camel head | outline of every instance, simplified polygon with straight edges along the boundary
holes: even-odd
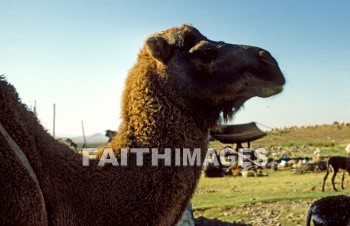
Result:
[[[231,118],[236,111],[249,99],[255,96],[262,97],[268,97],[282,92],[285,81],[277,62],[268,51],[257,47],[242,45],[231,44],[220,41],[213,41],[208,39],[204,36],[195,28],[184,24],[182,27],[175,27],[153,35],[149,37],[146,42],[146,49],[151,57],[156,63],[157,71],[161,71],[161,73],[157,73],[160,87],[166,95],[177,106],[195,115],[197,114],[209,118],[215,118],[215,125],[222,112],[226,120]],[[205,115],[207,111],[210,116]]]

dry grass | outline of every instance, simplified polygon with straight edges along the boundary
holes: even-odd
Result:
[[[311,173],[297,174],[290,170],[283,170],[285,171],[267,172],[269,176],[256,178],[252,177],[246,178],[240,177],[208,178],[202,177],[196,192],[192,200],[194,209],[195,217],[204,216],[208,218],[218,218],[224,221],[241,221],[255,225],[275,225],[280,222],[283,225],[304,225],[308,208],[311,203],[319,198],[331,195],[346,194],[350,192],[350,178],[346,177],[344,191],[334,192],[331,188],[331,183],[329,179],[326,184],[326,191],[322,193],[321,189],[324,173]],[[339,189],[341,180],[340,175],[336,180]]]

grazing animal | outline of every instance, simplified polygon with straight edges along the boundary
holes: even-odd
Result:
[[[341,169],[346,170],[350,175],[350,158],[345,157],[341,156],[333,156],[331,157],[330,157],[327,163],[327,169],[326,174],[324,178],[323,184],[322,191],[324,191],[325,183],[329,173],[332,166],[334,173],[331,180],[332,180],[332,184],[335,191],[338,191],[335,186],[334,180],[340,168]],[[342,189],[344,189],[344,185],[343,184],[344,182],[345,172],[343,172],[342,179]]]
[[[276,61],[267,51],[257,47],[230,44],[208,40],[195,27],[184,25],[149,36],[139,54],[137,62],[128,75],[122,101],[122,122],[117,135],[108,145],[115,153],[117,160],[121,159],[121,149],[127,149],[128,166],[114,166],[108,163],[104,167],[98,166],[99,159],[91,159],[89,166],[82,166],[83,157],[53,139],[38,122],[37,117],[19,102],[16,90],[1,77],[0,82],[0,122],[28,160],[38,180],[29,171],[29,166],[21,161],[13,149],[7,136],[0,135],[0,225],[152,225],[163,226],[176,225],[193,194],[201,174],[201,165],[166,166],[162,159],[157,167],[152,165],[151,156],[144,154],[142,167],[137,165],[136,159],[141,150],[132,153],[132,148],[158,148],[160,155],[168,149],[173,157],[175,153],[175,148],[188,148],[193,155],[195,148],[199,148],[202,162],[207,151],[208,135],[209,129],[218,124],[221,114],[227,120],[242,106],[244,102],[254,96],[267,97],[280,93],[285,82],[284,78]]]
[[[110,142],[117,134],[117,132],[115,131],[110,130],[106,130],[105,136],[109,138],[108,142]]]
[[[310,226],[311,220],[315,226],[350,226],[350,196],[340,195],[338,196],[332,196],[323,198],[314,202],[310,207],[307,216],[306,222],[306,226]]]

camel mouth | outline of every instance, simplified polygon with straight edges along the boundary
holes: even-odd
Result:
[[[246,95],[253,97],[255,96],[263,98],[267,98],[278,94],[282,92],[283,90],[283,85],[285,84],[285,80],[282,74],[275,75],[275,78],[276,77],[274,81],[259,79],[259,78],[249,76],[244,80],[246,81],[242,81],[243,91],[244,89],[243,93],[246,93]]]
[[[241,84],[241,90],[232,95],[230,99],[226,99],[222,105],[222,114],[225,122],[232,119],[235,114],[243,107],[245,102],[254,97],[267,98],[278,94],[283,91],[283,84],[278,84],[262,80],[256,79],[249,79]]]
[[[267,98],[278,94],[282,92],[283,90],[283,86],[275,85],[272,85],[268,86],[254,86],[252,89],[255,95],[255,96],[263,98]]]
[[[278,94],[282,92],[283,91],[283,87],[281,86],[274,86],[276,87],[268,88],[262,88],[259,90],[260,94],[256,96],[259,96],[257,97],[267,98]]]

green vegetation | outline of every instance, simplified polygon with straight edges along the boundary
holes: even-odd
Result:
[[[268,170],[263,171],[269,176],[261,177],[252,177],[246,178],[229,176],[222,178],[208,178],[202,177],[192,201],[194,209],[194,213],[196,217],[203,216],[209,218],[218,218],[224,221],[239,221],[256,225],[276,225],[279,223],[284,226],[297,225],[305,225],[306,214],[309,207],[312,202],[323,197],[334,195],[347,194],[350,192],[350,179],[347,174],[344,184],[345,190],[340,189],[341,177],[342,174],[338,174],[336,181],[336,186],[341,190],[335,193],[331,187],[330,177],[326,183],[326,192],[321,191],[323,179],[325,172],[317,173],[312,172],[299,174],[290,169],[281,171],[271,172]],[[345,148],[346,144],[350,143],[350,126],[329,125],[305,128],[289,128],[282,130],[268,132],[266,137],[252,143],[252,147],[263,147],[272,152],[278,153],[282,150],[287,150],[291,157],[311,157],[315,149],[319,148],[323,156],[339,155],[346,156]],[[215,141],[210,143],[210,146],[218,150],[228,145]]]
[[[202,177],[195,194],[192,200],[195,217],[204,216],[208,218],[218,218],[225,221],[241,221],[247,223],[256,223],[252,225],[257,225],[256,220],[267,218],[266,211],[277,217],[276,221],[284,225],[304,225],[307,211],[310,204],[314,201],[322,197],[333,195],[346,194],[350,192],[350,179],[347,175],[344,186],[346,190],[338,192],[332,191],[330,179],[326,183],[326,191],[322,193],[321,188],[325,172],[297,174],[290,170],[272,172],[265,171],[269,175],[264,177],[248,177],[248,178],[228,176],[223,178],[208,178]],[[338,174],[336,181],[336,186],[340,189],[341,174]],[[251,213],[256,211],[255,215]]]

